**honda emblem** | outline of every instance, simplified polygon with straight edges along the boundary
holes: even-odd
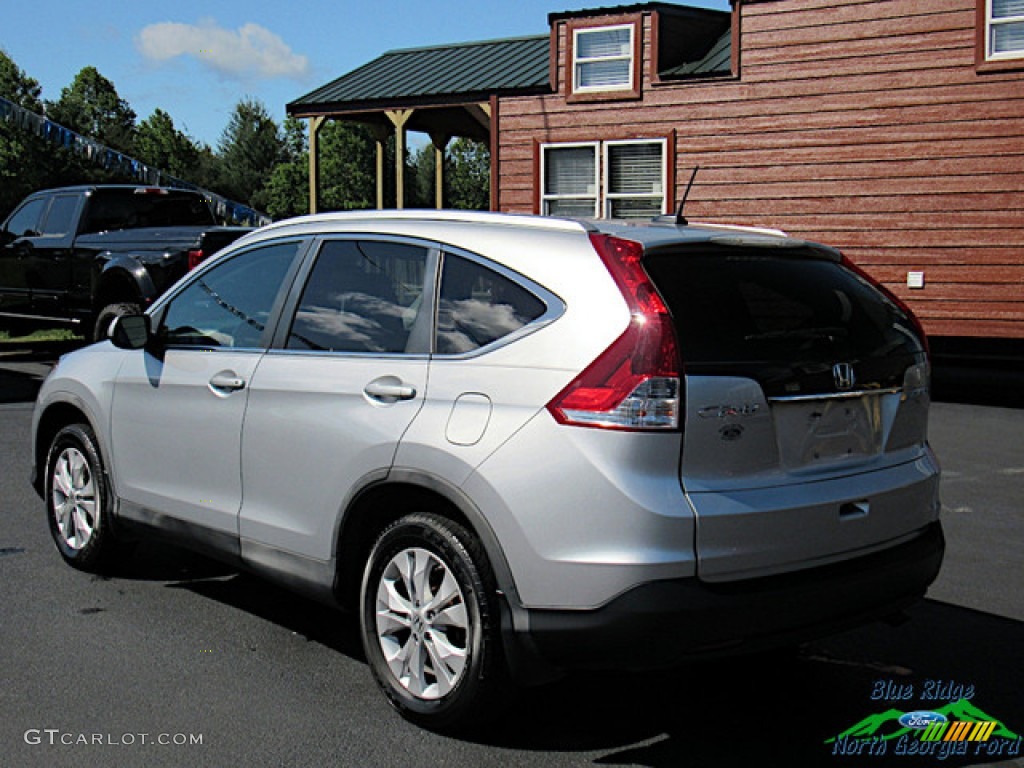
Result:
[[[856,378],[853,366],[849,363],[838,363],[833,366],[832,370],[835,384],[837,390],[844,391],[852,389],[856,382]]]

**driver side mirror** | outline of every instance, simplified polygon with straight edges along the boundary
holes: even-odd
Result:
[[[141,349],[147,346],[151,339],[150,317],[146,315],[121,315],[113,319],[109,331],[109,336],[113,344],[120,349],[132,350]]]

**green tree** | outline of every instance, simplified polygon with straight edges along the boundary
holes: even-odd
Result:
[[[230,198],[262,210],[266,208],[267,199],[263,193],[276,165],[287,160],[284,143],[277,125],[270,116],[265,106],[256,99],[246,98],[237,103],[218,145],[218,154],[220,159],[219,180],[215,190]]]
[[[407,172],[412,174],[412,182],[407,201],[408,208],[435,208],[435,183],[436,169],[435,150],[432,142],[420,147],[413,152]]]
[[[0,220],[4,219],[24,196],[45,186],[50,170],[47,149],[43,140],[7,121],[0,120]],[[4,50],[0,49],[0,96],[25,109],[38,113],[42,111],[41,92],[38,82],[22,71]]]
[[[135,155],[138,159],[151,166],[162,170],[178,178],[195,183],[198,170],[201,149],[191,138],[175,128],[172,118],[165,112],[157,107],[152,115],[138,125],[135,144]]]
[[[446,147],[444,166],[444,204],[446,208],[470,210],[488,210],[490,203],[490,152],[484,144],[467,138],[457,138]],[[435,151],[432,144],[428,144],[415,151],[412,162],[412,171],[415,175],[409,207],[435,208],[435,180],[436,170]]]
[[[457,138],[448,148],[446,167],[446,206],[454,209],[477,210],[488,210],[490,206],[490,150],[482,143],[464,138]]]
[[[53,121],[121,152],[131,153],[134,148],[136,114],[125,100],[119,96],[113,83],[98,72],[95,67],[87,66],[78,73],[70,86],[63,88],[59,100],[47,104],[47,116]]]
[[[362,124],[342,121],[328,121],[322,127],[319,135],[320,181],[320,200],[322,210],[354,210],[375,208],[376,204],[376,145],[370,130]]]
[[[275,220],[308,213],[308,152],[305,123],[289,115],[282,126],[284,161],[277,164],[263,188],[261,195],[265,202],[265,210]]]

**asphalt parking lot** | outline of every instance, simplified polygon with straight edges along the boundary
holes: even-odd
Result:
[[[500,722],[459,738],[438,736],[408,725],[392,714],[373,684],[361,655],[354,620],[197,557],[158,544],[142,544],[116,577],[97,578],[64,567],[49,539],[41,502],[27,484],[31,399],[54,354],[51,350],[0,355],[0,763],[6,766],[149,765],[516,766],[636,765],[641,766],[805,766],[971,765],[1024,766],[1010,739],[964,744],[965,754],[899,754],[891,741],[885,754],[847,754],[827,740],[887,708],[930,710],[961,698],[1017,734],[1024,734],[1024,699],[1020,658],[1024,643],[1024,409],[949,401],[934,404],[931,436],[944,468],[943,495],[948,554],[939,580],[901,626],[872,625],[806,646],[796,654],[707,662],[662,676],[580,675],[514,696]],[[990,377],[957,400],[986,387],[1016,397],[1015,382],[993,384]]]

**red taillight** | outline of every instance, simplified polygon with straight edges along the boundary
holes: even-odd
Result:
[[[888,298],[902,311],[906,314],[917,332],[926,355],[930,358],[930,349],[927,335],[920,320],[906,303],[891,290],[870,275],[864,270],[849,260],[847,256],[843,255],[841,261],[842,265],[862,278],[884,294]]]
[[[195,249],[187,251],[187,261],[188,271],[192,270],[205,260],[206,255],[202,249]]]
[[[681,364],[675,330],[666,306],[641,265],[643,246],[638,243],[603,234],[591,234],[590,239],[626,301],[631,314],[631,320],[625,332],[549,403],[547,408],[560,424],[631,430],[674,429],[679,427],[681,399]]]

